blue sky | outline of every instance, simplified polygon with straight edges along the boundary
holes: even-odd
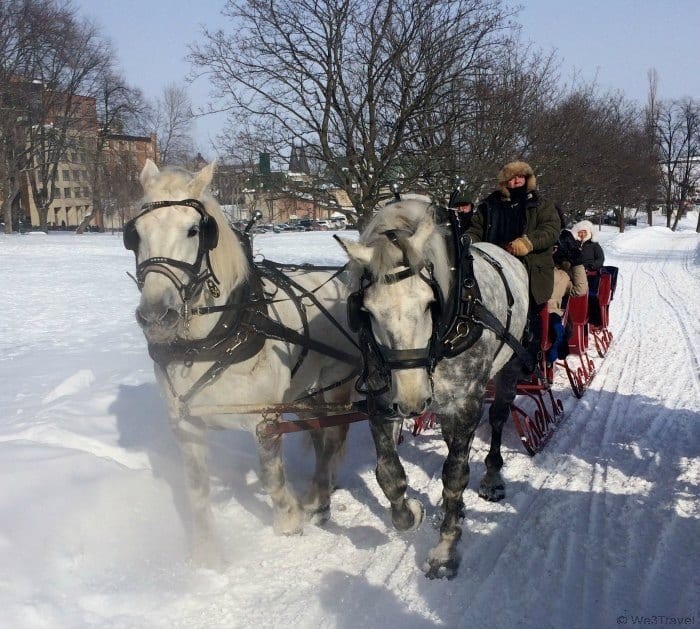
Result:
[[[570,80],[575,72],[585,81],[596,79],[601,89],[621,89],[629,99],[645,102],[648,86],[647,71],[655,67],[659,74],[659,94],[663,99],[690,96],[700,99],[700,0],[524,0],[517,21],[523,26],[523,36],[544,50],[555,50],[562,61],[560,69],[562,80]],[[151,98],[159,96],[166,85],[173,82],[183,83],[189,69],[184,59],[188,44],[197,40],[203,24],[211,27],[221,23],[220,10],[224,0],[72,0],[80,13],[95,20],[114,45],[119,63],[128,82],[141,89]],[[221,116],[210,116],[198,120],[195,131],[202,152],[207,157],[209,141],[220,130],[223,120]],[[195,108],[207,101],[208,88],[205,81],[199,79],[188,89]]]

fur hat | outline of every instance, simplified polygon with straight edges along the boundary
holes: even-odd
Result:
[[[581,241],[584,242],[590,240],[595,242],[595,236],[594,227],[592,223],[586,219],[575,224],[571,229],[574,235],[578,238],[578,231],[587,231],[587,236]]]
[[[526,181],[526,191],[530,192],[536,189],[537,181],[533,169],[526,162],[520,161],[515,161],[507,164],[500,170],[498,177],[498,185],[502,195],[507,199],[511,198],[506,183],[513,177],[517,175],[525,176]]]

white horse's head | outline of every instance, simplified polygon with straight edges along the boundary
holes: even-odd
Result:
[[[390,204],[377,213],[362,235],[359,242],[339,239],[351,261],[356,281],[365,283],[361,292],[362,305],[381,355],[391,368],[392,378],[391,403],[396,412],[407,417],[421,414],[430,403],[432,394],[428,352],[434,332],[434,313],[438,290],[444,295],[448,294],[450,280],[447,253],[442,233],[433,221],[430,200],[413,199]]]
[[[161,170],[148,159],[139,177],[145,194],[140,214],[126,225],[124,231],[125,246],[135,252],[141,299],[135,315],[150,343],[168,343],[180,337],[202,338],[213,326],[217,317],[196,317],[188,320],[186,309],[196,305],[211,305],[223,303],[233,288],[246,279],[249,269],[243,248],[229,228],[218,204],[207,192],[215,167],[214,162],[193,174],[182,169],[168,168]]]

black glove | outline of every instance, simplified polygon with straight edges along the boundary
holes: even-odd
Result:
[[[564,261],[570,262],[572,266],[581,264],[582,255],[581,251],[580,244],[569,230],[562,230],[556,246],[556,250],[554,254],[554,262],[559,265]]]

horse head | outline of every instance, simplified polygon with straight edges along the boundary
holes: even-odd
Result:
[[[433,350],[437,312],[449,287],[448,265],[443,237],[432,216],[430,200],[407,200],[391,204],[383,208],[370,223],[358,242],[339,239],[351,261],[354,275],[360,286],[359,296],[367,333],[370,337],[383,368],[391,370],[391,405],[398,414],[408,417],[419,415],[429,406],[432,396],[431,374],[434,367]]]
[[[148,159],[139,177],[144,194],[140,213],[124,227],[124,243],[136,256],[136,279],[142,294],[135,317],[150,343],[168,343],[179,337],[202,338],[215,324],[215,317],[190,318],[188,314],[194,306],[222,304],[235,287],[244,280],[248,272],[248,263],[242,247],[230,229],[218,204],[207,192],[216,165],[212,163],[193,174],[178,168],[160,169]]]

